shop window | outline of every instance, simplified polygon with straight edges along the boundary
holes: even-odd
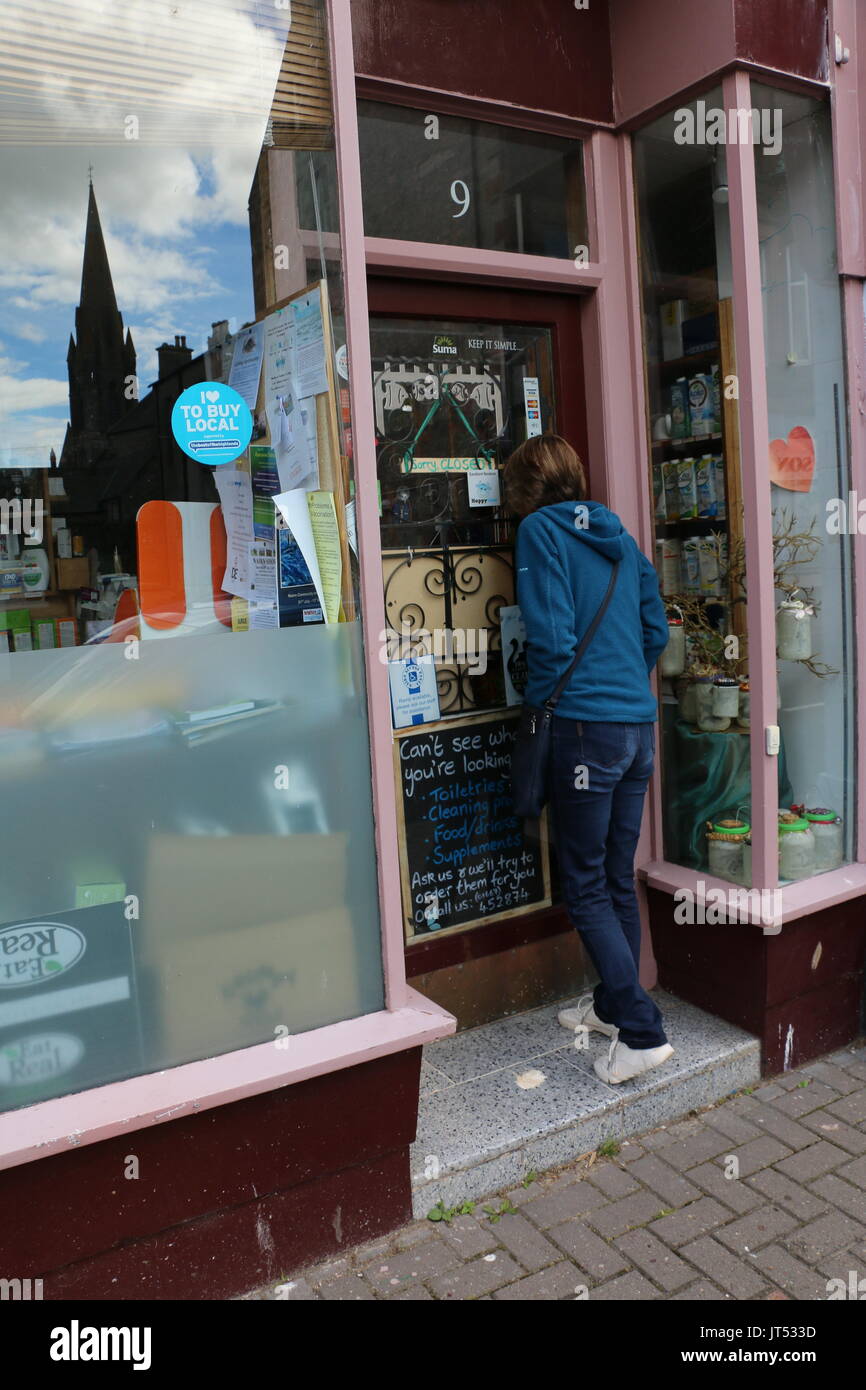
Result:
[[[571,259],[589,260],[582,142],[521,129],[365,100],[358,103],[365,235]]]
[[[663,726],[662,774],[665,858],[751,887],[749,775],[749,644],[744,601],[753,574],[743,536],[736,393],[739,389],[733,342],[726,144],[742,134],[712,121],[729,119],[718,89],[640,130],[634,141],[640,226],[657,563],[671,626],[671,641],[659,664]],[[754,145],[769,417],[773,574],[765,577],[775,587],[777,702],[781,739],[778,762],[779,884],[794,882],[842,866],[853,854],[853,640],[851,538],[858,526],[849,491],[843,345],[835,233],[829,109],[819,101],[753,84],[747,139]]]
[[[633,143],[636,175],[657,570],[670,625],[670,641],[659,665],[664,854],[671,862],[744,883],[750,878],[747,830],[751,822],[748,653],[745,595],[748,575],[744,548],[727,183],[724,147],[703,139],[703,113],[723,108],[721,88],[676,109],[636,133]],[[792,798],[784,749],[779,761],[780,797]]]
[[[780,878],[787,868],[799,878],[839,867],[854,857],[854,643],[852,538],[859,530],[858,498],[851,492],[841,298],[837,258],[830,111],[826,102],[752,83],[752,107],[773,113],[774,147],[754,146],[765,341],[777,620],[777,660],[781,726],[794,802],[809,820],[812,836],[784,830],[780,840]]]
[[[335,222],[300,225],[299,198],[332,214],[339,204],[329,154],[334,142],[324,0],[263,9],[249,0],[196,0],[179,7],[81,1],[52,29],[26,0],[10,0],[0,75],[6,136],[0,150],[2,278],[3,432],[0,442],[0,667],[3,684],[0,761],[5,819],[0,896],[0,1109],[272,1040],[288,1052],[292,1035],[384,1007],[342,304],[341,245]],[[208,450],[192,448],[198,419]]]

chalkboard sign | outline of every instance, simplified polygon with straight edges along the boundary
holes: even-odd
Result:
[[[409,939],[511,916],[550,905],[549,867],[546,837],[527,841],[513,812],[510,785],[510,760],[517,724],[515,715],[498,713],[459,721],[441,721],[395,735],[395,758],[400,820],[401,873],[406,934]]]

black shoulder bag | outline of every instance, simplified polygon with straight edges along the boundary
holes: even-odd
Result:
[[[604,599],[578,647],[573,659],[550,697],[541,708],[524,703],[512,753],[511,777],[515,814],[521,819],[537,819],[541,814],[549,798],[549,774],[552,722],[556,707],[562,695],[600,623],[612,597],[616,582],[619,565],[617,560],[612,566],[612,572]]]

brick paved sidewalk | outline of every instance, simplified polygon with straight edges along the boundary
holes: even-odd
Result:
[[[527,1175],[522,1185],[475,1204],[473,1214],[456,1215],[448,1222],[418,1221],[383,1239],[242,1297],[297,1300],[556,1300],[587,1296],[592,1300],[827,1300],[829,1278],[866,1277],[866,1047],[860,1043],[818,1062],[777,1077],[675,1123],[624,1142],[615,1153],[595,1152],[547,1175]],[[501,1209],[505,1205],[515,1208],[493,1221],[483,1208]]]

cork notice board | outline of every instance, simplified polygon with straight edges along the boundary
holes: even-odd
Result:
[[[527,840],[513,811],[510,787],[510,758],[517,725],[515,712],[500,712],[457,721],[442,721],[395,732],[394,740],[404,922],[407,940],[458,930],[543,908],[551,904],[548,847],[544,822],[540,840]]]

